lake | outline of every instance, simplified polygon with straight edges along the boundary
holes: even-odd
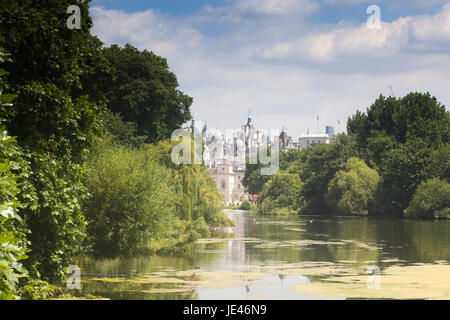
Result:
[[[219,300],[236,299],[240,300],[265,299],[441,299],[450,297],[450,221],[431,221],[376,219],[360,217],[341,217],[337,218],[317,216],[273,217],[262,217],[249,212],[233,210],[225,212],[236,224],[233,236],[202,239],[189,246],[181,253],[128,259],[111,259],[97,260],[87,257],[79,258],[75,263],[81,268],[82,288],[76,295],[90,294],[112,299],[198,299]]]

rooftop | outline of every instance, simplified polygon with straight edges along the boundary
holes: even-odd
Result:
[[[330,136],[329,134],[313,133],[308,133],[310,134],[305,134],[300,136],[300,138],[329,138]]]

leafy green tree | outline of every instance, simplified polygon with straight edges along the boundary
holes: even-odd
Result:
[[[152,154],[159,159],[160,163],[171,170],[172,174],[172,180],[181,201],[177,204],[177,216],[186,221],[191,221],[199,219],[204,219],[208,225],[215,226],[230,226],[233,224],[224,214],[221,210],[223,197],[217,189],[216,185],[207,168],[203,165],[187,165],[183,164],[179,165],[175,165],[171,159],[171,153],[173,148],[178,142],[163,141],[153,146],[147,145],[146,147],[150,149]]]
[[[328,184],[333,178],[337,171],[344,169],[347,161],[350,157],[355,156],[356,152],[353,140],[349,137],[344,135],[340,135],[330,144],[317,144],[302,150],[302,155],[300,159],[292,163],[288,170],[289,173],[297,173],[300,177],[304,184],[302,191],[302,196],[306,199],[307,206],[301,211],[306,214],[328,214],[329,211],[325,201],[324,197],[328,189]]]
[[[368,108],[366,113],[357,112],[353,117],[349,118],[347,128],[349,134],[356,134],[358,143],[360,147],[365,148],[370,137],[375,137],[379,135],[391,136],[399,143],[406,143],[408,139],[414,139],[418,138],[426,141],[430,147],[436,147],[443,143],[447,143],[450,138],[450,115],[443,105],[438,102],[435,97],[431,97],[429,93],[425,94],[419,93],[411,93],[402,98],[396,99],[392,97],[386,98],[381,95],[370,108]]]
[[[437,149],[433,151],[430,155],[430,176],[442,179],[450,182],[450,143],[442,145]]]
[[[303,185],[298,175],[285,173],[279,173],[265,184],[261,193],[258,199],[258,212],[267,215],[275,215],[296,214],[300,212],[304,205],[303,197],[301,195],[302,187]]]
[[[146,50],[140,51],[129,44],[122,48],[116,45],[104,49],[103,54],[108,60],[114,73],[114,79],[105,82],[102,89],[108,100],[108,108],[115,113],[119,113],[126,122],[133,122],[137,124],[137,133],[141,136],[146,136],[148,142],[156,142],[169,137],[173,131],[192,118],[189,109],[194,100],[177,89],[179,85],[175,75],[169,69],[166,59]]]
[[[245,173],[242,182],[243,185],[246,189],[248,193],[253,195],[258,194],[262,191],[264,184],[271,179],[271,176],[261,174],[261,170],[264,166],[260,161],[259,153],[258,152],[256,164],[250,164],[248,160],[247,160]],[[268,154],[270,156],[270,148]]]
[[[432,219],[436,218],[445,219],[450,219],[450,182],[435,178],[421,183],[417,189],[411,202],[408,207],[404,212],[405,216],[409,218]]]
[[[428,147],[428,143],[420,139],[408,141],[406,144],[402,144],[388,153],[380,170],[380,174],[382,175],[382,179],[375,204],[368,212],[372,215],[392,215],[401,216],[404,209],[406,209],[416,189],[420,183],[430,177],[430,156],[432,149]]]
[[[96,103],[102,99],[101,95],[94,96],[95,88],[83,88],[83,81],[94,78],[90,75],[100,55],[99,41],[92,37],[89,31],[93,24],[88,14],[89,1],[47,0],[42,1],[24,0],[3,1],[0,7],[0,30],[6,30],[4,47],[11,53],[12,60],[4,63],[4,68],[10,72],[7,78],[8,91],[19,95],[5,120],[9,133],[16,137],[24,158],[31,165],[31,173],[26,177],[26,181],[21,187],[22,191],[19,196],[24,205],[19,212],[30,231],[27,235],[31,248],[30,258],[25,261],[27,268],[33,277],[56,283],[63,283],[66,275],[65,269],[70,263],[71,258],[82,250],[81,244],[85,234],[85,220],[80,205],[88,193],[83,185],[83,165],[90,146],[101,129],[99,118],[100,108]],[[70,30],[65,26],[68,15],[66,11],[69,5],[78,5],[81,10],[81,30]],[[101,73],[94,72],[98,80]],[[92,100],[87,93],[93,93]]]
[[[15,175],[11,172],[11,166],[8,158],[0,159],[0,182],[1,186],[0,195],[0,300],[18,299],[16,293],[20,278],[27,276],[27,272],[20,261],[27,258],[26,253],[27,251],[25,246],[24,235],[17,226],[17,223],[23,223],[21,218],[17,213],[17,209],[22,205],[16,195],[20,192],[17,181],[19,177]],[[5,135],[4,126],[1,134],[1,143],[2,147],[11,142],[12,138]]]
[[[280,152],[279,161],[280,171],[286,171],[292,162],[293,162],[300,159],[302,154],[303,153],[299,150],[295,149],[289,149],[288,151],[284,152]]]
[[[143,145],[147,137],[137,135],[137,127],[136,123],[132,122],[124,122],[120,114],[115,114],[109,111],[110,110],[106,110],[102,115],[102,121],[105,134],[111,136],[116,142],[125,146],[131,146],[138,147]]]
[[[0,125],[0,227],[0,300],[18,299],[17,290],[19,283],[19,279],[27,276],[29,274],[20,261],[27,258],[26,252],[27,252],[24,230],[22,226],[23,222],[22,218],[18,215],[18,209],[24,206],[17,197],[20,192],[19,183],[20,177],[14,173],[14,169],[19,163],[17,161],[17,145],[15,139],[9,136],[4,125]],[[3,109],[9,107],[10,97],[1,94],[1,87],[0,90],[0,107]],[[0,68],[0,74],[6,74]],[[2,54],[0,49],[0,55]]]
[[[95,253],[110,256],[121,254],[133,255],[138,254],[149,248],[151,241],[156,241],[161,230],[175,214],[175,191],[169,180],[170,172],[159,164],[156,160],[141,150],[117,145],[105,138],[97,147],[89,164],[86,179],[86,185],[91,196],[86,202],[86,214],[89,239]]]
[[[348,132],[356,137],[358,153],[369,165],[377,170],[382,175],[382,181],[376,194],[375,204],[369,210],[369,214],[380,215],[392,215],[401,216],[404,210],[409,204],[416,189],[421,182],[434,177],[448,178],[448,151],[445,146],[449,144],[450,134],[450,114],[431,94],[411,93],[402,98],[396,99],[391,97],[387,98],[381,96],[367,109],[366,113],[357,112],[348,122]]]
[[[335,215],[367,215],[369,206],[373,202],[375,194],[380,178],[378,174],[375,170],[371,169],[361,160],[357,158],[350,158],[347,162],[345,170],[339,170],[329,184],[328,190],[325,196],[325,199],[329,207]]]

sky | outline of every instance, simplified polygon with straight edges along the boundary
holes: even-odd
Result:
[[[92,0],[90,12],[94,22],[93,32],[107,45],[129,43],[142,50],[146,49],[167,58],[170,70],[177,75],[180,90],[194,98],[191,110],[199,126],[207,122],[209,128],[236,129],[246,123],[249,109],[256,127],[265,130],[280,130],[284,125],[288,134],[295,138],[307,132],[324,132],[326,125],[334,126],[336,132],[345,132],[347,119],[358,110],[365,111],[379,95],[400,97],[412,92],[428,92],[449,108],[450,98],[450,0],[202,0]],[[367,22],[375,11],[366,12],[371,4],[380,7],[380,29],[369,28]]]

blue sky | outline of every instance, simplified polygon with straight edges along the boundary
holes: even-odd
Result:
[[[91,4],[94,6],[97,5],[103,6],[108,9],[114,9],[123,10],[127,12],[137,12],[149,9],[156,9],[174,16],[189,15],[206,5],[222,5],[226,2],[222,0],[146,0],[93,0]]]
[[[312,21],[323,23],[336,23],[343,19],[348,20],[354,19],[360,21],[365,21],[367,17],[365,10],[369,4],[376,4],[385,10],[383,15],[384,21],[391,21],[401,16],[427,13],[432,14],[436,13],[441,7],[443,1],[433,1],[428,5],[424,4],[420,5],[403,5],[393,6],[392,4],[396,0],[382,1],[378,0],[368,1],[348,1],[349,5],[340,5],[338,1],[335,3],[321,0],[316,2],[322,4],[322,10],[312,17]],[[150,9],[155,9],[173,16],[184,16],[192,14],[205,6],[214,6],[218,7],[227,5],[230,1],[224,0],[92,0],[92,6],[102,6],[108,9],[113,9],[122,10],[129,13],[143,11]],[[424,0],[421,2],[425,3],[430,0]]]
[[[390,95],[390,84],[398,97],[412,91],[430,92],[446,105],[450,104],[450,93],[448,89],[450,64],[450,1],[443,0],[245,0],[95,0],[90,3],[94,26],[93,32],[107,45],[130,43],[141,49],[147,49],[167,58],[171,69],[177,75],[181,90],[194,97],[193,111],[199,121],[207,121],[210,126],[226,129],[238,128],[246,119],[248,108],[252,109],[255,124],[262,129],[280,129],[285,125],[289,135],[297,136],[316,127],[317,115],[321,120],[321,131],[326,124],[334,125],[337,131],[345,131],[345,120],[358,109],[363,110],[371,104],[379,94]],[[373,31],[367,27],[367,6],[379,5],[381,12],[381,28]]]

